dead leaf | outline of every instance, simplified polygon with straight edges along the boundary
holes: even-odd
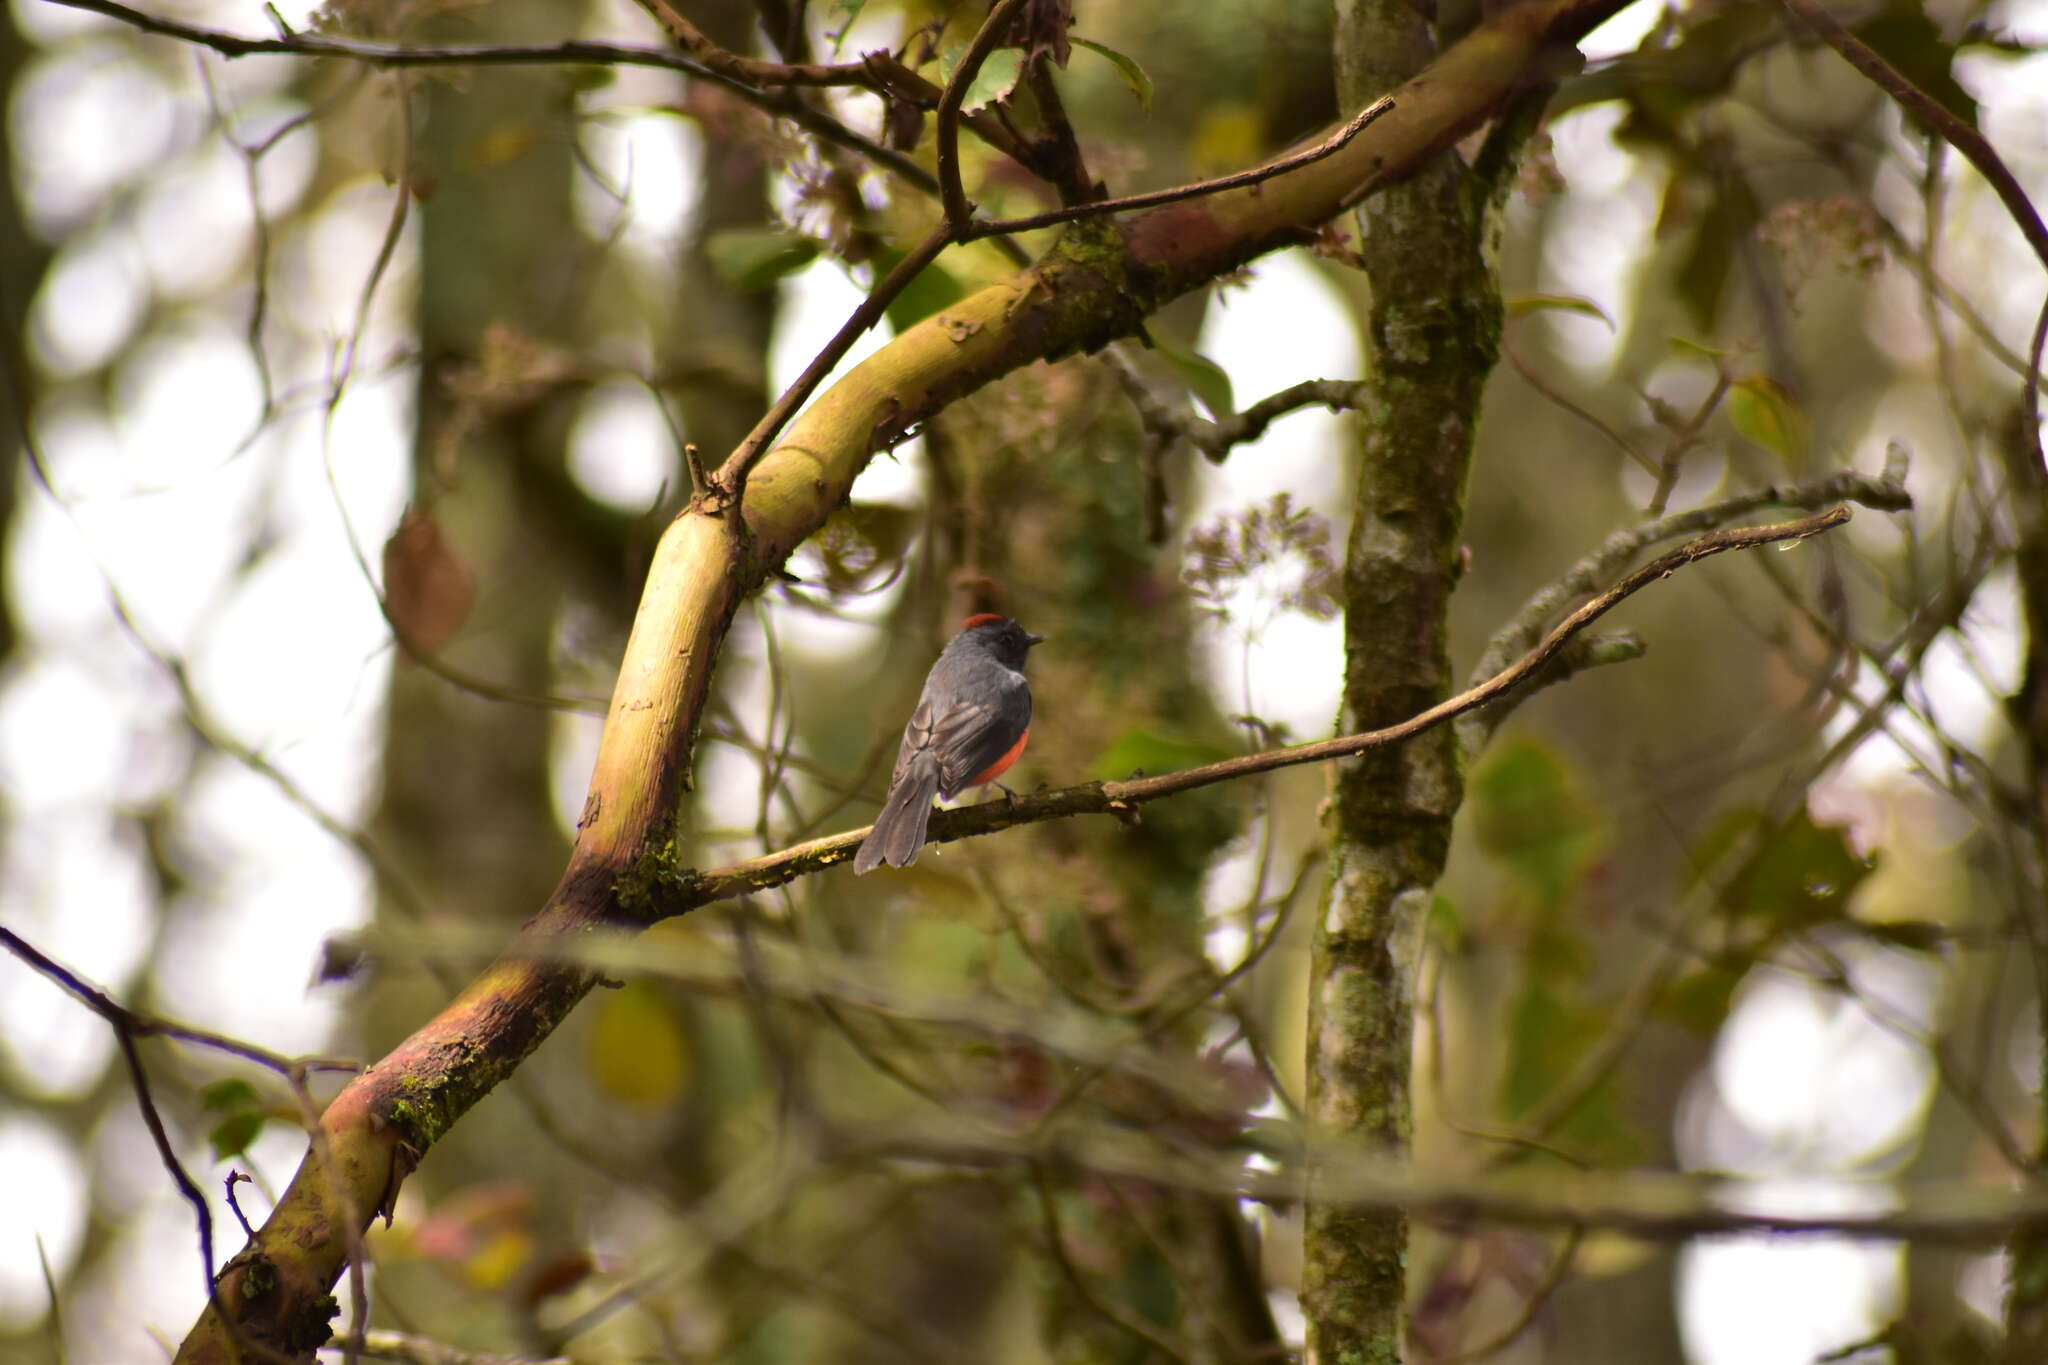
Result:
[[[418,507],[409,508],[382,550],[386,613],[406,653],[435,655],[466,618],[474,602],[475,574],[457,553],[430,512]]]

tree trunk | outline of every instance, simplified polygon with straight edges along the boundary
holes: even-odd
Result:
[[[1446,150],[1407,180],[1367,202],[1357,215],[1360,263],[1369,284],[1367,378],[1373,390],[1363,409],[1353,520],[1345,568],[1346,654],[1342,731],[1384,726],[1432,705],[1451,690],[1447,611],[1457,572],[1465,488],[1482,389],[1497,356],[1501,315],[1498,289],[1483,237],[1488,198],[1481,177]],[[1404,1152],[1410,1139],[1410,1067],[1414,977],[1427,908],[1444,866],[1462,787],[1453,734],[1441,731],[1342,764],[1334,802],[1329,896],[1312,941],[1307,1102],[1312,1124],[1331,1140]],[[1402,1358],[1408,1224],[1400,1212],[1321,1204],[1312,1199],[1307,1212],[1302,1294],[1310,1362],[1394,1362]],[[1435,40],[1415,9],[1400,0],[1339,0],[1336,67],[1342,107],[1358,108],[1420,69],[1434,54]]]
[[[2043,468],[2039,437],[2020,424],[2033,420],[2023,413],[2003,441],[2018,539],[2014,560],[2027,638],[2021,687],[2008,704],[2010,719],[2020,739],[2024,781],[2035,817],[2019,872],[2027,903],[2015,905],[2012,912],[2025,928],[2036,994],[2037,1027],[2048,1047],[2048,929],[2043,926],[2040,877],[2048,864],[2048,469]],[[2048,1227],[2037,1223],[2019,1231],[2008,1244],[2009,1264],[2005,1313],[2006,1342],[2002,1359],[2013,1364],[2048,1358]],[[2039,1095],[2044,1123],[2032,1154],[2035,1171],[2048,1164],[2048,1053],[2044,1053],[2043,1080]]]

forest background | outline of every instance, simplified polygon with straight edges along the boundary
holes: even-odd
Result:
[[[1261,2],[1252,4],[340,3],[310,15],[245,4],[16,0],[1,31],[0,326],[8,351],[0,729],[0,1357],[76,1361],[326,1357],[615,1360],[2036,1361],[2048,1353],[2042,1070],[2048,1051],[2048,484],[2038,416],[2048,181],[2048,5]],[[963,615],[992,608],[1052,637],[1030,663],[1040,716],[1011,801],[950,818],[914,869],[853,880],[846,868],[926,666]],[[1556,651],[1445,724],[1304,755],[1283,746],[1395,726],[1549,641]]]

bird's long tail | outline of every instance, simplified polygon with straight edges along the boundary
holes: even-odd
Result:
[[[854,872],[861,875],[884,863],[901,868],[913,863],[925,839],[933,801],[939,787],[940,775],[938,760],[928,753],[920,753],[891,789],[884,807],[854,861]]]

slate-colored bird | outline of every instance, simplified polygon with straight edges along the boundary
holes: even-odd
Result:
[[[994,781],[1011,767],[1027,746],[1032,716],[1031,692],[1022,671],[1029,649],[1044,640],[1005,616],[985,612],[969,617],[932,667],[905,731],[884,807],[854,861],[855,873],[865,873],[884,863],[899,867],[912,864],[924,842],[935,796],[945,798]]]

